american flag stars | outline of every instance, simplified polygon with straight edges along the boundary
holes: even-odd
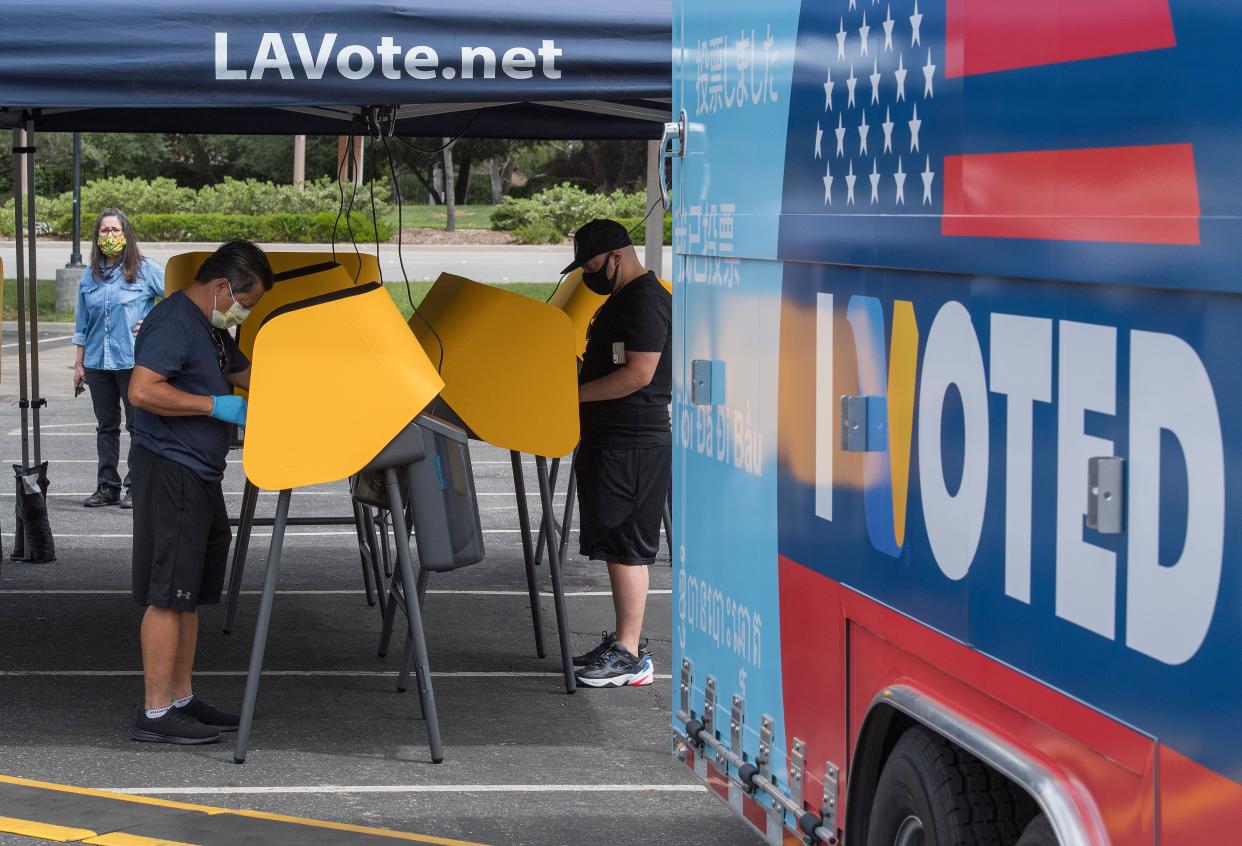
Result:
[[[912,169],[922,180],[922,206],[937,204],[934,157],[921,148],[924,119],[936,117],[935,110],[921,116],[919,105],[934,101],[938,65],[935,57],[937,36],[928,33],[931,45],[922,44],[924,15],[917,0],[835,0],[837,9],[848,7],[847,14],[839,16],[835,51],[828,50],[824,89],[823,113],[837,112],[835,131],[837,171],[826,160],[823,178],[823,204],[872,207],[874,212],[906,205],[907,168],[903,157],[910,155],[916,163]],[[829,159],[822,146],[826,120],[816,120],[813,159]],[[917,68],[922,70],[923,88],[907,91],[908,74]],[[856,196],[856,181],[865,174],[871,189],[867,195]],[[846,92],[844,105],[834,97],[839,83],[843,81]],[[869,137],[873,126],[883,129],[882,139]],[[859,79],[870,86],[869,91],[858,91]],[[906,64],[906,52],[912,53],[911,65]],[[920,154],[924,160],[922,169],[917,163]],[[847,127],[857,127],[857,136]],[[907,33],[911,41],[905,46]]]

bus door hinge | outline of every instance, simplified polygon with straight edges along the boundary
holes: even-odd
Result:
[[[763,715],[761,721],[759,749],[759,755],[757,763],[761,777],[766,781],[771,782],[771,752],[774,734],[774,720],[768,715]]]
[[[789,795],[794,805],[800,808],[804,805],[804,773],[806,753],[806,744],[801,740],[794,737],[789,765]]]
[[[838,827],[837,823],[839,812],[838,804],[839,784],[839,768],[829,760],[826,765],[825,775],[823,785],[823,802],[821,810],[822,826],[827,832],[835,833]]]
[[[680,710],[679,715],[683,721],[690,718],[691,711],[690,705],[691,699],[692,673],[692,662],[684,657],[681,666],[680,689]]]
[[[743,758],[743,737],[744,703],[740,695],[734,694],[732,698],[732,705],[730,721],[730,749],[737,758]]]

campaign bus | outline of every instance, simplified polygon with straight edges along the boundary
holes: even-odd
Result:
[[[1225,0],[807,0],[675,0],[672,116],[663,146],[673,204],[675,313],[672,751],[768,842],[860,845],[1242,844],[1242,523],[1231,519],[1242,478],[1242,113],[1236,87],[1242,8]]]

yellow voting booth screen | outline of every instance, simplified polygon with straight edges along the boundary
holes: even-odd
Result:
[[[264,250],[275,274],[309,266],[336,263],[342,266],[352,281],[361,284],[380,280],[378,257],[368,253],[355,253],[350,249],[338,251],[334,257],[332,251]],[[172,256],[165,265],[165,292],[168,296],[189,285],[204,260],[211,255],[212,251],[192,251]]]
[[[577,376],[574,349],[574,325],[564,312],[548,304],[451,274],[441,274],[426,296],[409,325],[433,363],[443,360],[441,371],[445,384],[442,398],[478,438],[501,448],[555,458],[569,454],[578,442]]]
[[[378,281],[380,277],[378,258],[373,254],[339,251],[334,259],[332,252],[308,251],[273,251],[264,251],[278,280],[242,325],[237,338],[240,349],[248,358],[252,357],[255,334],[268,314],[285,305],[353,286]],[[202,263],[212,252],[196,251],[179,254],[170,258],[165,267],[165,296],[189,286]]]
[[[245,474],[260,489],[281,490],[341,480],[361,470],[442,391],[444,383],[383,286],[373,283],[335,292],[310,302],[294,303],[270,313],[255,337],[248,417],[243,456]]]
[[[576,357],[581,358],[585,351],[588,329],[591,321],[606,298],[593,292],[582,282],[582,270],[579,268],[566,275],[549,300],[549,304],[566,313],[573,323],[575,350]],[[660,283],[672,294],[672,286],[670,282],[661,278]]]

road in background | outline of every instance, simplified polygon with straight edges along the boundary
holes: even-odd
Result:
[[[411,281],[432,281],[442,272],[452,272],[482,282],[531,282],[558,281],[561,269],[570,261],[572,251],[568,246],[484,245],[429,245],[407,244],[401,249],[405,267]],[[37,255],[39,278],[54,279],[56,269],[67,265],[70,253],[70,242],[39,240]],[[172,256],[183,252],[215,249],[216,243],[147,243],[142,245],[144,254],[163,265]],[[382,272],[386,281],[400,281],[401,273],[396,244],[381,244],[380,251]],[[11,241],[0,242],[0,258],[3,262],[5,275],[11,279],[15,273],[15,244]],[[331,251],[331,244],[262,244],[265,249],[289,251]],[[664,247],[663,272],[666,279],[671,267],[671,247]],[[359,250],[374,252],[374,244],[360,244]],[[352,250],[352,244],[337,244],[338,251]]]

